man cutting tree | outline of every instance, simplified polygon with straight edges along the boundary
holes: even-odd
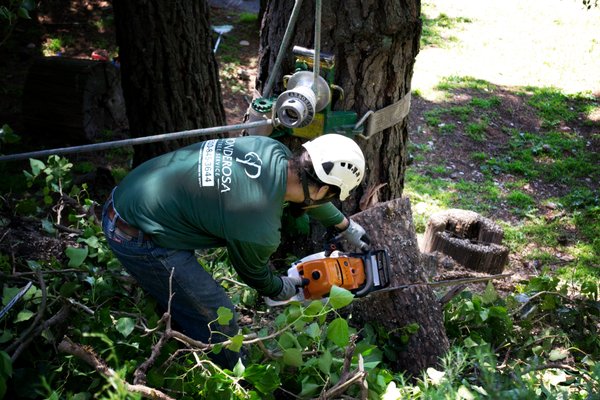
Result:
[[[286,206],[296,214],[304,212],[324,225],[336,229],[345,240],[358,247],[365,247],[367,239],[363,228],[343,215],[331,202],[334,198],[344,201],[364,177],[365,163],[362,151],[352,139],[336,134],[326,134],[303,144],[301,152],[294,155],[280,142],[267,137],[255,136],[209,140],[191,145],[149,160],[131,171],[113,191],[103,210],[103,230],[112,251],[138,283],[166,309],[169,301],[169,279],[173,270],[171,316],[187,336],[206,343],[222,342],[237,334],[238,326],[234,317],[227,326],[220,326],[217,333],[208,324],[216,319],[218,307],[234,308],[225,291],[197,261],[194,250],[226,246],[231,263],[242,280],[261,294],[276,300],[285,300],[295,295],[302,282],[299,278],[275,275],[269,265],[269,258],[279,246],[281,238],[281,218]],[[213,357],[222,367],[233,368],[239,357],[238,353],[225,350]]]

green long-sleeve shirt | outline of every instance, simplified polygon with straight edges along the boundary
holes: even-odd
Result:
[[[283,144],[271,138],[257,136],[204,141],[163,155],[145,162],[132,171],[118,186],[114,194],[114,205],[120,216],[129,224],[152,236],[153,241],[159,246],[176,249],[196,249],[226,246],[233,265],[240,276],[245,282],[267,296],[277,294],[281,289],[281,280],[274,275],[268,266],[269,258],[281,243],[281,224],[287,180],[287,169],[290,152]],[[329,203],[310,211],[311,216],[327,226],[338,224],[343,220],[343,215],[336,207]]]

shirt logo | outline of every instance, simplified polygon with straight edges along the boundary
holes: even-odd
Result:
[[[245,165],[244,169],[247,176],[252,179],[255,179],[259,177],[261,173],[262,161],[257,153],[253,152],[245,153],[244,159],[236,158],[236,161],[240,163]]]

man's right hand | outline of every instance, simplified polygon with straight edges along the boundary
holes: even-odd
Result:
[[[284,276],[279,278],[282,280],[282,288],[280,292],[276,295],[270,298],[274,300],[281,301],[289,299],[297,293],[299,288],[303,287],[303,282],[302,278],[298,277],[292,277]]]

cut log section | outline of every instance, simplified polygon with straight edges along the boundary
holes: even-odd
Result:
[[[432,253],[437,251],[450,257],[463,266],[472,270],[492,274],[501,274],[508,261],[508,249],[502,245],[503,231],[500,226],[476,213],[472,211],[456,209],[450,209],[431,216],[423,239],[423,253]]]
[[[95,142],[103,139],[107,131],[126,131],[128,126],[121,86],[119,70],[112,63],[81,59],[72,59],[61,57],[41,57],[34,62],[28,73],[23,95],[23,120],[26,131],[42,144],[77,144]]]
[[[429,286],[420,285],[400,290],[374,292],[363,298],[356,299],[352,304],[351,311],[353,319],[359,324],[370,323],[384,329],[390,335],[391,348],[395,348],[394,354],[388,354],[389,358],[395,361],[397,367],[412,376],[418,376],[429,367],[438,365],[439,359],[450,347],[445,331],[441,307],[433,291]],[[412,218],[409,199],[401,198],[378,204],[351,217],[365,228],[370,237],[372,249],[385,249],[390,257],[390,274],[391,286],[398,286],[411,283],[427,281],[422,265]],[[417,331],[402,338],[406,333],[405,328],[412,324],[418,325]]]

